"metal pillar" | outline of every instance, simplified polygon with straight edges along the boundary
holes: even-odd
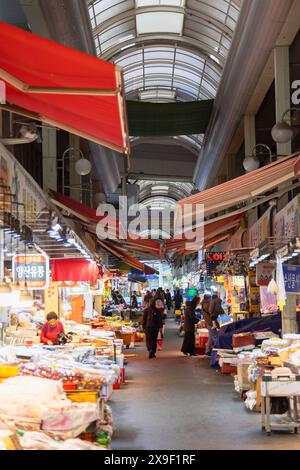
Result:
[[[283,113],[291,107],[291,96],[290,73],[289,46],[279,46],[274,48],[275,83],[275,89],[276,111],[276,122],[281,121]],[[289,155],[292,153],[291,148],[291,142],[284,144],[277,144],[277,155]],[[287,116],[287,121],[289,120],[289,116]]]
[[[43,166],[43,189],[46,190],[50,189],[57,190],[57,142],[56,129],[42,128],[42,136],[43,140],[42,144]]]
[[[253,148],[254,148],[256,144],[256,140],[255,119],[255,115],[245,115],[244,120],[244,130],[245,152],[245,156],[251,156],[252,154]]]
[[[79,191],[75,188],[80,188],[81,186],[82,180],[81,182],[81,177],[76,173],[75,166],[77,159],[71,158],[69,160],[70,183],[70,197],[76,200],[80,200],[82,203],[82,191]],[[79,151],[80,147],[80,138],[77,136],[70,134],[69,139],[69,143],[71,148],[78,149]],[[70,157],[72,156],[73,152],[70,152]],[[77,155],[77,152],[74,152],[75,155]]]
[[[283,309],[282,316],[282,334],[291,333],[297,333],[298,331],[298,327],[296,319],[296,295],[294,294],[288,294],[287,297],[286,304]]]

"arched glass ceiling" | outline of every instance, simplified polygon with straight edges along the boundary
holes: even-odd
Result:
[[[126,93],[128,95],[138,91],[138,98],[149,101],[153,100],[158,101],[160,97],[164,101],[182,101],[214,98],[221,76],[221,68],[209,60],[181,47],[175,46],[146,46],[141,49],[128,52],[127,55],[122,55],[114,61],[115,63],[123,67]]]
[[[139,203],[140,208],[148,208],[155,213],[155,211],[160,211],[167,208],[171,208],[169,209],[175,208],[176,204],[176,200],[171,198],[172,197],[158,196],[152,196],[143,201]]]
[[[177,200],[182,199],[190,195],[194,187],[192,183],[186,183],[180,182],[172,183],[164,181],[159,181],[141,180],[137,182],[140,188],[139,197],[139,201],[148,203],[149,198],[156,197],[170,198],[176,201]]]
[[[189,101],[215,98],[217,92],[239,14],[241,0],[88,0],[90,17],[98,56],[122,66],[124,73],[125,89],[127,98],[156,102]],[[155,197],[147,186],[142,189],[141,195],[149,193],[146,199],[141,197],[145,205],[172,206],[178,195],[171,183],[167,183],[169,189],[162,192],[158,189]],[[204,136],[200,135],[172,137],[195,151],[200,152]],[[161,186],[159,182],[154,182],[153,187]]]
[[[119,64],[124,68],[125,85],[127,94],[153,90],[154,96],[167,90],[175,91],[175,99],[187,100],[211,98],[215,96],[221,76],[222,70],[228,53],[239,12],[239,0],[96,0],[89,3],[89,9],[98,56]]]

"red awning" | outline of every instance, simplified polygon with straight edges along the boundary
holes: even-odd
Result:
[[[112,64],[78,51],[4,23],[0,21],[0,78],[6,82],[6,100],[9,105],[0,105],[4,109],[11,109],[16,105],[15,112],[45,122],[122,153],[129,151],[129,140],[127,128],[126,106],[121,68]]]
[[[85,282],[89,282],[94,284],[100,276],[99,269],[97,265],[82,259],[75,259],[67,259],[53,260],[51,263],[52,281],[57,282],[70,281]]]
[[[295,179],[294,166],[299,156],[299,153],[283,158],[273,163],[246,174],[217,186],[211,188],[181,200],[176,203],[182,206],[190,204],[192,213],[195,215],[201,208],[197,209],[197,205],[204,205],[204,214],[207,216],[229,208],[241,203],[245,202],[275,188],[281,184]]]
[[[176,250],[177,253],[182,254],[186,254],[195,252],[203,248],[207,248],[207,247],[225,240],[229,238],[230,234],[240,226],[240,222],[244,216],[242,213],[237,215],[229,216],[219,221],[212,222],[206,221],[204,227],[204,242],[202,247],[195,244],[195,248],[186,249],[187,244],[192,245],[192,241],[189,237],[187,238],[183,238],[179,240],[173,239],[166,241],[166,250],[169,251]]]
[[[109,224],[110,228],[109,234],[112,236],[116,235],[115,243],[125,246],[129,249],[140,252],[151,253],[157,257],[160,256],[161,247],[160,243],[156,241],[138,237],[131,237],[130,231],[127,234],[127,238],[119,238],[120,228],[120,222],[118,218],[114,219],[104,216],[98,216],[96,210],[69,197],[52,190],[49,190],[49,194],[52,201],[56,206],[68,211],[85,224],[90,224],[89,229],[96,235],[96,224],[105,217],[106,223]]]
[[[296,161],[294,166],[294,170],[295,176],[300,177],[300,156]]]
[[[118,249],[112,242],[98,240],[99,245],[101,246],[107,251],[113,255],[124,263],[133,268],[143,272],[146,274],[155,274],[158,272],[149,266],[130,256],[123,250],[118,247]]]

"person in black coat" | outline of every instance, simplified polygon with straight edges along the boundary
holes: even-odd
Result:
[[[156,299],[156,300],[152,302],[149,308],[145,309],[144,313],[143,322],[143,327],[145,332],[146,338],[146,343],[147,349],[149,353],[149,359],[156,357],[157,345],[157,340],[159,332],[163,327],[164,304],[160,299]]]
[[[199,302],[199,298],[197,295],[191,302],[187,301],[185,310],[184,315],[184,338],[181,350],[182,353],[186,355],[194,356],[196,355],[195,348],[195,326],[199,321],[195,313],[196,308]]]

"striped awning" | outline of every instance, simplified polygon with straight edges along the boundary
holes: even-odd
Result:
[[[176,203],[181,206],[191,205],[190,209],[195,217],[198,210],[204,210],[204,216],[208,216],[248,201],[273,189],[282,184],[295,179],[295,165],[300,155],[297,153],[279,160],[263,167],[217,186],[211,188],[181,200]],[[300,164],[298,161],[299,171],[300,173]]]

